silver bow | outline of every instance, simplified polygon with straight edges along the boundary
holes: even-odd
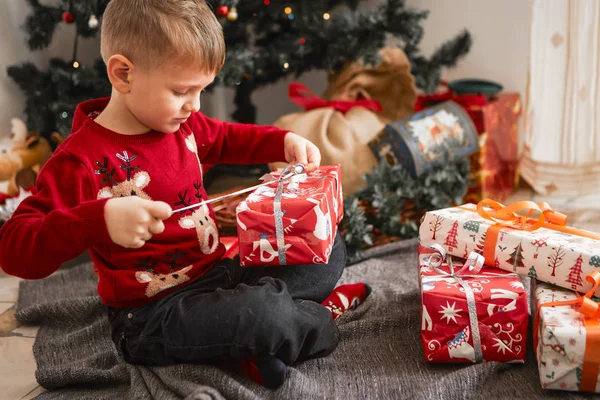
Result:
[[[513,273],[498,275],[477,275],[483,267],[485,260],[483,256],[472,251],[461,269],[455,272],[451,256],[446,254],[445,249],[438,244],[432,244],[426,247],[436,251],[426,258],[427,265],[440,275],[439,277],[431,276],[425,276],[424,278],[440,278],[451,277],[464,289],[467,302],[469,317],[470,328],[473,338],[473,346],[475,354],[475,362],[479,362],[483,361],[481,338],[474,294],[472,288],[461,278],[478,278],[480,279],[493,277],[498,278],[514,278],[519,276]],[[440,268],[445,259],[451,272],[445,272]],[[467,271],[472,274],[462,274]]]
[[[274,214],[278,256],[280,265],[287,265],[284,236],[283,221],[283,213],[281,207],[281,200],[282,198],[284,181],[291,178],[296,175],[304,174],[305,170],[304,166],[300,164],[293,165],[288,165],[281,173],[279,177],[274,199]]]

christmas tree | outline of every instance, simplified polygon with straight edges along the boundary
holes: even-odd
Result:
[[[453,247],[454,248],[458,246],[457,238],[458,234],[457,229],[458,231],[458,221],[455,221],[452,226],[446,237],[444,244],[448,249],[449,252],[453,251]]]
[[[573,290],[577,290],[577,288],[583,285],[583,281],[581,276],[582,272],[582,257],[580,254],[574,265],[570,268],[570,272],[566,281],[567,283],[571,283],[571,287]]]
[[[251,99],[252,92],[260,87],[274,83],[288,76],[298,76],[312,69],[334,72],[342,68],[345,63],[360,60],[370,64],[378,63],[378,51],[384,47],[389,36],[399,39],[402,48],[410,60],[417,87],[428,92],[434,91],[439,83],[441,68],[454,66],[459,59],[469,51],[471,43],[470,34],[465,31],[440,46],[428,60],[420,52],[419,45],[424,33],[423,24],[428,15],[427,11],[406,8],[405,0],[387,0],[376,8],[357,10],[360,0],[326,0],[322,1],[306,0],[208,0],[222,20],[227,44],[227,61],[221,76],[223,84],[236,89],[235,101],[237,108],[233,115],[234,119],[241,122],[256,122],[256,110]]]
[[[532,265],[529,270],[527,275],[534,279],[537,279],[537,274],[534,266]]]
[[[423,24],[429,12],[407,8],[404,0],[388,0],[378,7],[367,10],[357,10],[360,0],[286,0],[208,0],[222,22],[227,46],[227,61],[218,78],[218,82],[236,90],[235,103],[237,108],[233,114],[233,120],[251,123],[256,121],[256,109],[250,96],[257,89],[290,76],[298,76],[307,71],[315,69],[335,72],[348,62],[359,60],[372,64],[378,62],[378,52],[384,45],[389,35],[398,38],[411,63],[417,86],[426,91],[432,91],[437,87],[442,67],[452,67],[470,49],[471,37],[466,31],[440,46],[429,59],[420,54],[419,44],[424,34]],[[41,4],[39,0],[26,0],[33,10],[24,23],[28,46],[32,51],[48,48],[58,23],[75,24],[76,34],[71,60],[52,59],[48,70],[42,71],[29,62],[9,67],[8,74],[25,93],[27,98],[25,110],[29,129],[47,137],[54,129],[68,135],[75,106],[81,100],[109,95],[110,88],[101,59],[91,66],[82,66],[77,58],[78,38],[94,36],[98,33],[99,23],[109,0],[58,0],[50,5]]]
[[[485,247],[485,243],[487,231],[485,232],[484,232],[476,246],[476,248],[474,251],[481,255],[483,255],[483,254]]]
[[[561,245],[557,248],[552,247],[552,252],[548,257],[548,262],[547,264],[549,268],[552,268],[552,271],[551,276],[555,276],[555,272],[556,268],[562,266],[563,261],[563,257],[564,257],[566,253],[564,250],[562,245]]]
[[[470,220],[466,222],[465,222],[463,226],[464,229],[470,231],[477,233],[479,232],[479,229],[482,222],[480,221],[474,220]]]
[[[27,36],[26,44],[31,51],[40,50],[50,46],[57,24],[74,24],[76,31],[73,47],[72,56],[69,60],[51,59],[47,70],[39,70],[31,61],[8,67],[7,73],[26,95],[25,112],[28,129],[48,139],[54,130],[64,134],[69,134],[74,110],[77,104],[83,100],[110,95],[110,85],[106,76],[104,64],[100,58],[92,65],[88,66],[81,65],[78,59],[78,46],[79,38],[92,37],[98,33],[101,16],[110,0],[100,0],[58,1],[51,6],[42,4],[37,0],[27,0],[32,10],[24,25]]]
[[[520,242],[517,247],[515,247],[513,251],[510,255],[510,258],[506,261],[513,266],[513,271],[517,271],[517,267],[524,267],[523,260],[522,250],[522,246]]]

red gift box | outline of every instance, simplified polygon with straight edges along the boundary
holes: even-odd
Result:
[[[504,271],[486,267],[469,270],[469,262],[463,270],[463,262],[452,261],[452,256],[446,256],[444,250],[434,245],[433,248],[419,246],[419,255],[422,316],[421,336],[425,359],[430,362],[445,363],[467,363],[484,361],[525,362],[528,316],[527,293],[518,275]],[[483,266],[482,256],[472,252],[468,260],[476,260],[471,265],[478,263]],[[457,265],[462,271],[456,271]]]
[[[240,263],[242,267],[313,264],[324,264],[328,262],[339,222],[343,216],[343,200],[340,164],[322,167],[308,174],[295,174],[292,178],[279,181],[282,171],[277,171],[263,177],[267,182],[249,195],[236,209],[239,243]],[[281,193],[279,201],[277,194],[278,185],[281,185]]]
[[[442,93],[420,96],[417,100],[415,107],[415,112],[444,101],[452,100],[463,107],[473,122],[479,134],[479,152],[470,156],[471,165],[468,191],[463,201],[476,203],[485,198],[490,198],[502,202],[512,193],[518,182],[519,146],[519,121],[522,111],[520,95],[514,92],[504,92],[495,97],[488,100],[484,95],[473,94],[459,95],[449,90]]]

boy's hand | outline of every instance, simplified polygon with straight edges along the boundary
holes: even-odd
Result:
[[[158,234],[164,232],[164,225],[162,221],[170,217],[172,213],[172,209],[167,203],[142,199],[136,196],[116,198],[108,200],[105,206],[105,219],[109,235],[113,242],[127,248],[140,248],[151,238],[153,234]]]
[[[321,156],[318,147],[308,140],[292,132],[286,134],[284,141],[284,146],[286,162],[295,164],[299,163],[305,166],[306,172],[311,172],[315,170],[320,166]]]

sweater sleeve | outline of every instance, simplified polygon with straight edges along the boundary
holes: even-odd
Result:
[[[110,240],[104,218],[104,206],[107,199],[95,200],[89,171],[83,164],[68,152],[57,150],[40,171],[36,184],[36,193],[23,200],[13,215],[0,230],[0,266],[6,273],[26,279],[38,279],[46,277],[53,273],[65,262],[69,261],[97,243]]]
[[[262,126],[251,124],[230,123],[207,117],[198,112],[190,116],[189,123],[195,136],[199,154],[202,161],[211,164],[225,163],[230,164],[248,164],[278,162],[285,162],[284,137],[288,132],[272,126]]]

